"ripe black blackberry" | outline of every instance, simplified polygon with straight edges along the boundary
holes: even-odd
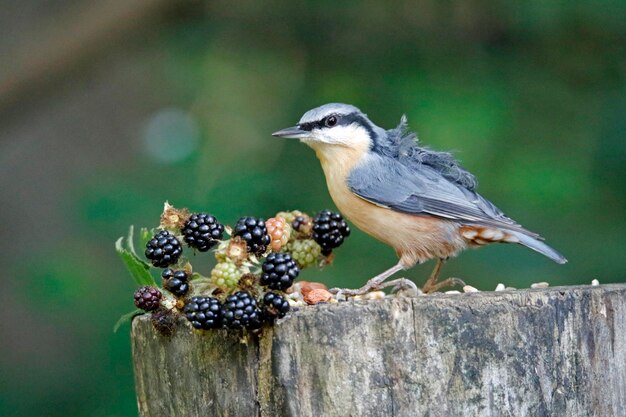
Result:
[[[190,287],[188,282],[189,278],[189,274],[183,270],[179,270],[175,271],[170,268],[166,268],[162,273],[162,280],[163,288],[167,290],[173,294],[177,297],[181,297],[188,293]]]
[[[262,266],[262,273],[260,279],[261,285],[277,290],[285,290],[290,287],[299,274],[300,273],[300,269],[297,264],[288,253],[270,253],[267,257]]]
[[[239,291],[234,294],[227,297],[222,307],[222,314],[224,327],[235,329],[241,328],[256,329],[260,328],[263,323],[263,312],[258,308],[257,303],[250,293],[243,291]]]
[[[134,296],[134,303],[136,307],[146,311],[153,311],[159,308],[159,304],[162,297],[162,294],[157,288],[149,286],[143,286],[135,291]]]
[[[290,305],[285,297],[277,293],[273,292],[267,292],[263,298],[263,310],[266,316],[270,318],[283,318],[290,309]]]
[[[233,230],[233,236],[239,236],[245,241],[249,252],[256,255],[261,255],[266,251],[267,247],[270,243],[271,239],[267,232],[264,219],[251,217],[241,217],[238,221]]]
[[[350,235],[350,229],[342,216],[338,213],[331,212],[330,210],[323,210],[322,212],[318,213],[313,222],[313,239],[319,244],[322,249],[322,254],[327,256],[331,253],[333,249],[338,247],[343,243],[344,239]]]
[[[222,304],[215,298],[206,296],[196,296],[186,303],[183,309],[183,312],[194,328],[205,330],[217,328],[221,327],[222,323]]]
[[[205,252],[213,247],[223,238],[224,226],[212,215],[205,213],[195,213],[197,214],[192,214],[181,229],[185,242],[191,247],[196,249],[201,252]]]
[[[182,248],[180,243],[176,237],[167,230],[160,230],[146,245],[145,256],[150,260],[155,267],[161,267],[163,268],[176,263],[182,254]]]

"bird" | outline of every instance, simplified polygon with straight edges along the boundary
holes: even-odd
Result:
[[[448,286],[465,285],[461,279],[453,278],[438,282],[442,264],[465,249],[480,247],[493,243],[513,243],[525,246],[560,264],[568,262],[565,257],[545,243],[541,236],[522,227],[476,191],[477,182],[473,174],[464,169],[451,153],[432,150],[426,146],[422,146],[415,133],[409,131],[407,118],[403,115],[397,128],[386,130],[376,125],[361,111],[352,104],[330,103],[308,110],[296,125],[272,133],[273,137],[298,139],[314,150],[324,172],[329,193],[338,210],[351,222],[364,232],[392,247],[400,259],[397,264],[372,278],[359,289],[332,289],[347,296],[359,295],[391,286],[416,289],[415,284],[405,278],[384,282],[393,274],[435,258],[437,263],[422,289],[426,294]]]

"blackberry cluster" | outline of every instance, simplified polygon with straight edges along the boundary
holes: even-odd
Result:
[[[183,312],[194,328],[204,330],[212,329],[221,327],[222,323],[222,306],[217,298],[200,296],[195,296],[183,307]]]
[[[224,226],[212,215],[205,213],[195,213],[197,214],[192,214],[181,229],[185,242],[191,247],[196,249],[201,252],[205,252],[213,247],[223,238]]]
[[[204,330],[221,328],[254,330],[285,316],[294,302],[283,292],[291,287],[303,268],[314,266],[322,267],[332,261],[331,253],[333,249],[339,247],[350,233],[350,229],[340,214],[325,209],[314,218],[300,211],[280,212],[268,219],[247,216],[240,218],[224,239],[226,228],[212,215],[205,212],[190,213],[186,208],[178,209],[166,203],[156,232],[145,246],[145,256],[154,267],[162,268],[162,287],[143,286],[134,293],[134,302],[137,307],[150,312],[155,329],[165,335],[172,335],[181,312],[194,328]],[[183,254],[183,244],[199,252],[214,251],[217,262],[209,277],[198,276],[199,280],[192,282],[192,270]],[[133,252],[131,228],[126,249]],[[196,295],[201,293],[214,295]]]
[[[166,230],[160,230],[146,245],[145,256],[150,260],[155,267],[160,267],[164,268],[177,262],[182,253],[182,248],[180,243],[176,237]]]
[[[158,309],[162,294],[157,288],[149,286],[145,286],[138,289],[134,294],[134,303],[136,307],[146,311],[153,311]]]
[[[278,293],[272,292],[267,292],[263,298],[263,310],[265,314],[268,318],[280,318],[284,317],[289,310],[290,306],[286,298]]]
[[[257,307],[257,302],[252,295],[244,291],[239,291],[234,294],[227,297],[222,307],[222,314],[224,327],[235,329],[241,328],[256,329],[260,328],[263,323],[263,312]]]
[[[170,268],[166,268],[162,273],[163,287],[177,297],[181,297],[188,293],[190,287],[188,282],[189,278],[189,274],[183,270],[179,270],[175,271]]]
[[[301,269],[288,253],[270,253],[267,257],[262,266],[262,273],[260,279],[261,285],[277,290],[285,290],[290,287],[299,274]]]
[[[313,222],[313,239],[322,247],[322,254],[326,256],[330,254],[334,248],[340,247],[346,237],[350,235],[350,229],[342,216],[338,213],[334,213],[329,210],[324,210],[317,215]]]
[[[241,217],[238,221],[233,230],[233,236],[238,236],[245,241],[249,252],[256,255],[262,255],[266,250],[271,240],[265,225],[264,219],[252,217]]]

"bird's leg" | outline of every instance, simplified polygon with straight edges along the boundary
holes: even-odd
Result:
[[[395,273],[399,271],[404,269],[404,267],[400,261],[398,264],[376,276],[367,281],[367,283],[362,287],[358,289],[348,289],[334,288],[328,291],[335,294],[342,294],[348,296],[362,295],[373,290],[377,290],[381,288],[381,284],[388,278]]]
[[[443,265],[444,261],[443,259],[438,259],[437,263],[434,269],[426,282],[422,288],[422,292],[427,294],[428,293],[435,292],[442,288],[446,287],[459,286],[464,286],[465,284],[461,279],[457,278],[449,278],[441,282],[437,282]]]

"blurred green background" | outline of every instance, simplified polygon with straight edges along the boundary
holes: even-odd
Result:
[[[195,210],[207,210],[231,225],[242,215],[269,216],[282,209],[320,210],[333,207],[313,151],[300,143],[272,138],[270,132],[295,124],[304,111],[329,101],[356,104],[382,127],[394,127],[404,112],[424,143],[441,150],[454,150],[465,166],[479,177],[479,191],[528,228],[541,233],[571,261],[564,267],[521,247],[501,245],[465,253],[447,264],[443,275],[459,276],[480,289],[492,290],[498,282],[521,288],[542,280],[554,285],[624,281],[626,177],[626,3],[622,1],[380,1],[211,1],[108,0],[90,1],[1,0],[0,21],[0,183],[2,192],[0,257],[3,287],[0,293],[0,416],[136,416],[128,327],[113,335],[112,326],[120,315],[132,309],[133,282],[112,249],[114,240],[127,232],[128,225],[156,226],[164,200]],[[391,249],[356,230],[337,254],[336,263],[322,272],[307,270],[302,276],[336,285],[357,286],[396,261]],[[421,284],[433,266],[427,263],[406,273]],[[192,258],[196,268],[209,272],[211,256]]]

